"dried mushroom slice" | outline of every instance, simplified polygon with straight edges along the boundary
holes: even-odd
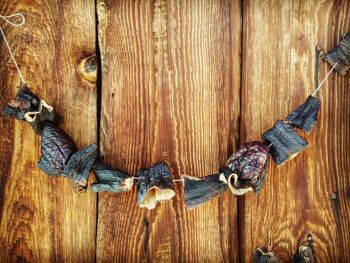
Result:
[[[306,132],[310,132],[314,127],[316,123],[319,110],[321,102],[318,98],[311,96],[309,96],[306,101],[291,113],[287,116],[286,120],[297,127]]]
[[[149,209],[153,209],[159,201],[172,199],[175,195],[174,185],[172,175],[169,167],[167,163],[164,161],[154,165],[147,169],[141,169],[138,171],[136,176],[138,180],[137,188],[138,196],[138,205],[141,207],[145,207]]]
[[[47,122],[44,126],[41,139],[41,159],[36,165],[48,175],[56,175],[62,173],[64,168],[67,163],[69,159],[77,150],[77,148],[70,136],[57,126]]]
[[[342,76],[346,75],[347,72],[350,67],[350,31],[345,34],[345,35],[338,45],[334,48],[323,55],[322,58],[326,61],[332,66],[333,66],[337,63],[338,63],[335,68]]]
[[[276,256],[274,252],[266,251],[266,252],[262,249],[261,248],[257,248],[254,253],[253,260],[254,263],[278,263],[279,261],[278,257]]]
[[[74,190],[79,193],[81,192],[85,192],[87,187],[89,175],[91,169],[98,156],[98,148],[96,144],[92,144],[76,152],[69,160],[63,171],[63,175],[72,179],[73,185]]]
[[[49,122],[54,124],[58,124],[61,122],[61,118],[58,114],[54,112],[53,107],[47,104],[45,100],[40,100],[35,94],[31,92],[27,85],[23,85],[23,86],[14,99],[4,108],[3,113],[11,116],[16,118],[16,119],[28,122],[32,127],[36,133],[41,134],[45,122]]]
[[[185,201],[186,207],[191,208],[195,207],[212,199],[220,195],[225,192],[228,187],[227,181],[223,173],[219,174],[215,174],[200,178],[184,175],[183,174],[184,185],[184,189]]]
[[[278,166],[282,166],[285,162],[292,159],[299,153],[307,147],[308,142],[303,139],[294,129],[291,125],[280,120],[275,123],[273,127],[262,134],[262,138],[267,141],[271,143],[271,156]]]
[[[262,142],[257,141],[253,141],[245,144],[240,147],[238,151],[231,156],[226,162],[226,166],[221,168],[220,171],[224,173],[228,181],[228,185],[233,193],[238,195],[242,195],[249,191],[258,192],[261,188],[264,182],[267,173],[269,162],[270,155],[270,151],[268,146]]]
[[[132,188],[134,181],[134,177],[132,177],[128,174],[118,170],[109,167],[103,164],[97,163],[92,168],[96,175],[97,179],[97,183],[91,184],[91,191],[96,192],[101,192],[105,191],[117,193],[120,193],[128,191]]]

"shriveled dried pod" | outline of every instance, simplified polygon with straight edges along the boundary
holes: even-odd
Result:
[[[33,94],[26,84],[24,84],[13,100],[4,108],[3,113],[11,116],[19,120],[25,121],[29,123],[32,127],[36,133],[41,134],[45,122],[49,122],[55,124],[60,124],[61,118],[58,114],[54,112],[53,107],[47,104],[45,100],[40,100],[34,93]]]
[[[41,159],[36,165],[48,175],[57,175],[63,172],[63,170],[69,159],[77,150],[77,148],[70,136],[61,129],[55,125],[50,123],[45,123],[42,134],[41,141]]]
[[[96,192],[101,192],[105,191],[119,193],[128,191],[132,188],[134,181],[134,177],[132,177],[128,174],[124,172],[111,168],[101,163],[97,163],[92,168],[96,175],[97,179],[97,183],[91,184],[91,191]]]
[[[225,192],[228,187],[226,178],[223,173],[219,174],[215,174],[204,177],[199,178],[186,175],[183,175],[184,184],[184,188],[185,202],[187,208],[191,208],[195,207],[212,199],[220,195]]]
[[[296,126],[302,130],[306,132],[310,132],[314,127],[316,123],[319,110],[320,106],[321,103],[319,99],[313,96],[309,96],[306,101],[286,117],[286,120],[290,123]]]
[[[73,187],[77,193],[85,192],[87,187],[89,175],[91,169],[98,156],[98,148],[96,144],[92,144],[76,152],[69,160],[63,171],[63,176],[71,178],[73,183]]]
[[[276,256],[274,252],[264,251],[263,249],[259,248],[257,248],[254,253],[253,260],[254,263],[278,263],[279,261],[278,257]]]
[[[10,103],[3,108],[3,113],[10,116],[23,121],[25,120],[25,114],[29,113],[30,112],[37,112],[39,109],[40,105],[40,101],[39,97],[34,94],[29,88],[26,84],[24,84],[19,91],[15,97],[15,99],[12,99]]]
[[[308,142],[303,139],[294,129],[291,125],[280,120],[275,123],[273,127],[262,134],[262,138],[270,143],[271,143],[270,150],[271,148],[271,156],[278,166],[282,166],[287,161],[292,159],[299,153],[307,147]]]
[[[240,147],[238,151],[229,158],[226,163],[226,167],[222,167],[219,171],[224,173],[228,181],[228,185],[233,193],[238,195],[242,195],[249,191],[258,192],[261,188],[264,182],[265,177],[268,169],[270,153],[268,146],[262,142],[257,141],[253,141],[245,144]]]
[[[294,258],[294,262],[297,263],[314,263],[315,261],[312,249],[311,248],[308,244],[303,245],[299,246],[298,251],[295,256]]]
[[[145,207],[149,209],[153,209],[159,201],[172,199],[175,195],[174,185],[172,176],[169,165],[164,161],[154,165],[147,169],[141,169],[137,172],[136,176],[138,180],[137,188],[138,196],[138,205],[141,207]]]
[[[338,63],[335,68],[342,76],[346,75],[346,74],[350,67],[350,31],[345,34],[345,35],[338,45],[334,48],[323,55],[322,58],[326,61],[332,66],[333,66],[337,63]]]

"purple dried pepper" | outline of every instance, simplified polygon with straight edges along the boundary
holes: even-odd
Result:
[[[41,159],[36,165],[48,175],[56,175],[62,173],[65,166],[70,158],[77,150],[77,148],[73,141],[68,134],[58,127],[50,123],[45,123],[42,134],[41,145]]]
[[[268,167],[270,154],[269,147],[262,142],[257,141],[253,141],[245,144],[240,147],[238,151],[231,156],[226,163],[226,167],[223,167],[219,170],[224,173],[227,178],[228,183],[231,190],[234,194],[241,195],[249,191],[258,192],[261,188],[263,184]]]

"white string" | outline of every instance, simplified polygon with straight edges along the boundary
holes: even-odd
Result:
[[[316,89],[312,95],[313,97],[321,87],[324,82],[325,82],[328,77],[332,72],[335,68],[337,66],[338,62],[336,62],[332,68],[327,74],[326,76],[319,85]]]
[[[12,26],[17,27],[19,27],[25,24],[25,18],[23,14],[19,13],[16,13],[8,16],[4,16],[0,15],[0,18],[4,20],[4,21]],[[0,31],[2,35],[8,49],[11,57],[15,65],[21,80],[23,83],[24,85],[26,82],[19,67],[12,51],[5,35],[3,31],[1,25],[0,27]],[[21,18],[20,22],[16,23],[10,21],[11,17],[12,19],[13,17],[17,17]]]

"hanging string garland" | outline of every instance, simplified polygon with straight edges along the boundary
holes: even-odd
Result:
[[[219,169],[218,173],[199,178],[183,175],[181,179],[173,180],[170,166],[165,160],[148,168],[138,170],[134,177],[124,172],[105,165],[98,160],[99,152],[96,144],[89,145],[82,149],[78,149],[71,137],[62,129],[58,127],[62,119],[46,101],[41,99],[30,90],[26,83],[3,31],[0,26],[0,31],[21,79],[21,88],[15,97],[3,108],[3,113],[21,121],[29,123],[35,132],[41,136],[41,158],[37,165],[40,169],[50,176],[61,175],[71,179],[73,187],[78,193],[87,191],[89,175],[91,171],[95,172],[97,181],[91,185],[91,191],[100,193],[104,191],[118,193],[130,191],[135,183],[137,187],[137,201],[139,206],[151,209],[155,208],[158,202],[171,199],[176,195],[174,182],[183,182],[186,207],[191,208],[206,202],[230,189],[233,194],[240,195],[250,191],[258,192],[262,187],[268,170],[270,155],[278,166],[282,166],[288,161],[292,159],[308,146],[308,142],[297,133],[296,128],[308,133],[315,127],[321,102],[315,95],[332,71],[336,69],[341,75],[345,75],[350,66],[350,30],[336,47],[325,54],[321,57],[330,64],[332,68],[317,88],[314,93],[307,98],[305,102],[298,107],[283,120],[278,120],[273,127],[262,134],[262,141],[256,141],[245,143],[229,158],[224,166]],[[7,23],[15,27],[22,26],[26,21],[22,14],[17,13],[9,16],[0,16]],[[15,18],[19,19],[20,23],[14,23],[9,20]]]

